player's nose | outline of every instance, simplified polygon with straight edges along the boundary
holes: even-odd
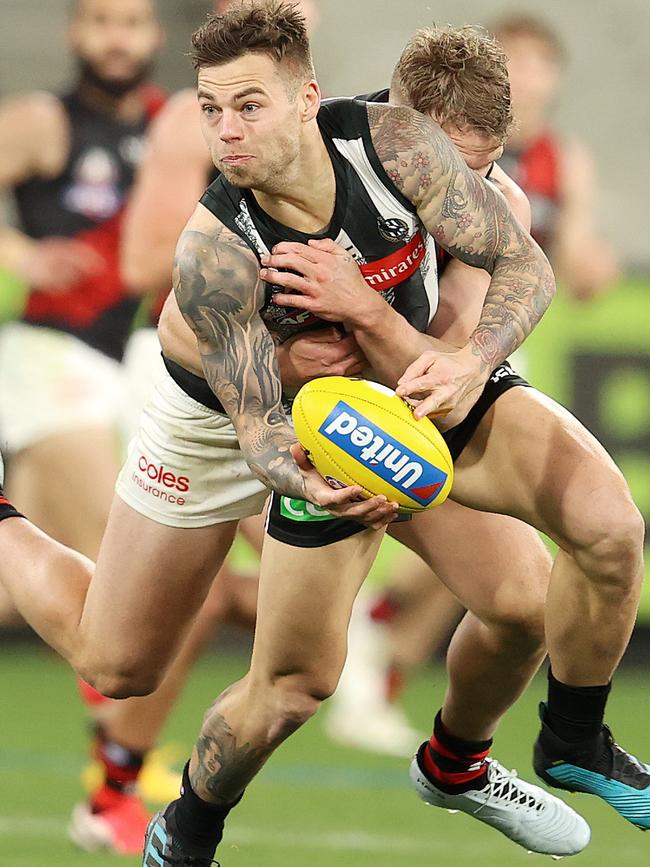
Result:
[[[242,139],[243,135],[243,129],[241,121],[237,113],[224,110],[219,127],[220,138],[225,142]]]

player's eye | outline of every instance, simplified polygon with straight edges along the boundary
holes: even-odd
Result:
[[[254,113],[259,107],[257,104],[251,103],[246,103],[242,108],[243,113],[250,114]]]
[[[215,106],[208,104],[203,104],[201,107],[201,111],[205,114],[209,116],[213,115],[213,114],[217,112]]]

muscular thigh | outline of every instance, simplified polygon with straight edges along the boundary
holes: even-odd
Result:
[[[84,632],[85,645],[105,663],[111,659],[128,659],[131,667],[143,666],[155,672],[167,664],[205,598],[212,580],[228,551],[236,528],[235,521],[199,528],[179,528],[162,525],[135,511],[119,498],[115,497],[100,550],[95,573],[89,589],[80,628]]]
[[[530,608],[544,600],[550,574],[551,558],[536,531],[519,520],[503,515],[475,511],[452,501],[448,501],[440,507],[416,516],[409,522],[390,525],[389,533],[420,556],[463,605],[483,620],[488,620],[505,611],[514,612],[518,605]]]
[[[544,532],[566,549],[589,544],[596,524],[592,517],[596,514],[606,515],[616,495],[630,497],[623,477],[605,450],[574,416],[550,398],[531,388],[513,388],[498,398],[483,419],[472,439],[457,461],[453,494],[456,501],[470,507],[507,514],[519,518]]]
[[[281,542],[267,535],[264,542],[260,572],[257,621],[251,673],[268,680],[282,674],[321,675],[325,691],[336,683],[345,659],[348,627],[353,602],[374,560],[383,536],[381,531],[367,530],[341,541],[319,548],[299,548]]]

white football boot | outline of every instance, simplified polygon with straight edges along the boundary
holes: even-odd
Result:
[[[529,851],[560,857],[577,854],[585,848],[589,842],[591,834],[590,826],[581,816],[561,800],[542,789],[518,778],[515,771],[508,771],[494,759],[488,759],[488,783],[482,790],[471,790],[457,794],[449,794],[439,789],[421,772],[417,754],[411,763],[410,778],[419,796],[425,803],[455,812],[463,812],[491,826]]]

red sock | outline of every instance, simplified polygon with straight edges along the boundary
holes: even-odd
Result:
[[[93,809],[101,809],[104,802],[109,796],[107,789],[118,794],[132,794],[143,765],[144,757],[143,753],[132,751],[106,736],[98,725],[94,748],[94,754],[103,767],[105,777],[103,786],[93,798]]]
[[[493,740],[473,742],[463,740],[454,736],[445,728],[439,711],[436,717],[432,736],[429,742],[422,747],[419,756],[419,762],[422,770],[436,787],[448,793],[455,793],[482,788],[486,785],[488,764],[486,760]]]

